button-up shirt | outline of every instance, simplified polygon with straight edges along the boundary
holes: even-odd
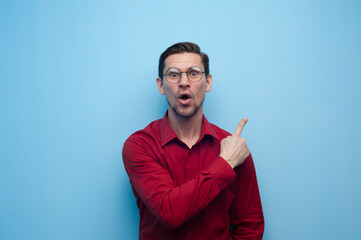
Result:
[[[125,141],[123,149],[123,160],[138,206],[140,215],[139,232],[139,239],[144,240],[169,240],[188,239],[201,240],[220,239],[224,240],[233,239],[262,239],[264,227],[264,220],[253,160],[251,155],[239,166],[234,169],[220,156],[220,141],[230,134],[207,121],[203,115],[201,135],[196,144],[190,148],[179,139],[169,124],[166,114],[163,118],[150,123],[146,128],[133,134]]]

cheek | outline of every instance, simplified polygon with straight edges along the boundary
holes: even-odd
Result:
[[[205,96],[206,90],[206,85],[205,84],[201,84],[203,85],[199,86],[199,88],[197,92],[199,93],[197,95],[203,98]]]
[[[168,86],[164,86],[164,91],[167,99],[169,100],[173,98],[175,98],[175,96],[174,92],[172,88]]]

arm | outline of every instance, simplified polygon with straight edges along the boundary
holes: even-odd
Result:
[[[148,144],[142,144],[138,141],[128,139],[125,143],[123,149],[123,157],[124,165],[133,187],[143,202],[152,213],[164,224],[169,227],[174,228],[178,227],[194,216],[208,204],[223,189],[235,179],[235,172],[222,157],[215,158],[209,166],[198,174],[193,178],[183,184],[177,186],[173,180],[168,170],[161,165],[158,158]]]
[[[262,209],[254,165],[252,157],[249,152],[245,139],[241,137],[241,133],[245,124],[247,123],[248,119],[244,117],[238,125],[235,132],[221,141],[221,151],[220,155],[234,168],[237,174],[236,180],[237,182],[237,193],[230,212],[231,214],[231,225],[233,229],[231,232],[233,239],[262,239],[264,228],[264,221]]]
[[[233,203],[231,210],[231,223],[234,227],[233,231],[231,232],[233,239],[262,239],[264,228],[264,220],[260,197],[259,193],[254,164],[251,154],[249,156],[242,165],[235,169],[237,173],[237,177],[236,179],[238,186],[238,191]]]

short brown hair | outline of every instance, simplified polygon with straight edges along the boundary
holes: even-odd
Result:
[[[186,52],[195,53],[199,54],[201,57],[203,65],[204,65],[206,77],[209,73],[209,60],[208,55],[200,51],[200,47],[197,44],[189,42],[181,42],[173,45],[167,48],[160,56],[159,61],[158,72],[158,76],[163,79],[163,72],[165,65],[165,59],[169,56],[174,54]]]

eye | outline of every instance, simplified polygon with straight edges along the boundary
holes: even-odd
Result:
[[[193,69],[189,69],[189,71],[187,73],[188,77],[192,79],[192,80],[196,80],[200,77],[198,76],[201,76],[201,70],[196,69],[192,68]]]
[[[200,73],[198,71],[194,70],[193,70],[189,72],[189,75],[193,77],[198,75]]]
[[[168,76],[172,78],[177,78],[179,75],[179,73],[175,72],[170,72],[169,71]]]
[[[168,80],[177,81],[179,79],[180,75],[180,74],[179,70],[174,68],[171,68],[167,71],[166,76]]]

